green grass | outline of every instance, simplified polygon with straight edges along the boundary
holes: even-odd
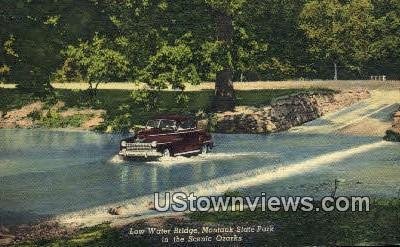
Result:
[[[15,89],[6,89],[0,88],[0,111],[6,112],[12,109],[19,108],[26,104],[31,102],[33,101],[32,96],[31,94],[24,94],[19,92]]]
[[[274,90],[259,90],[237,91],[237,105],[244,105],[253,106],[268,105],[273,99],[281,96],[304,91],[304,92],[311,91],[306,89],[302,90],[296,89],[276,89]],[[110,111],[117,109],[122,105],[131,103],[130,95],[131,91],[115,90],[99,90],[96,102],[93,103],[96,107]],[[214,92],[211,90],[204,90],[200,91],[193,91],[184,93],[189,97],[189,104],[188,109],[191,111],[195,111],[200,109],[207,110],[210,106],[210,101]],[[88,103],[84,94],[80,91],[62,90],[58,90],[60,99],[65,101],[68,106],[78,106],[87,105]],[[160,96],[161,102],[161,111],[171,112],[175,111],[179,112],[182,110],[182,106],[178,105],[175,101],[176,97],[180,93],[172,91],[162,91]],[[324,91],[326,90],[320,89],[318,91]]]
[[[108,223],[96,226],[82,229],[72,237],[68,237],[49,240],[45,239],[34,241],[30,241],[16,245],[23,247],[50,246],[66,246],[70,247],[89,246],[102,246],[106,247],[119,246],[123,247],[126,246],[152,246],[144,240],[138,240],[134,241],[127,239],[123,238],[119,230],[110,227]]]
[[[66,117],[62,117],[60,114],[55,112],[56,113],[52,113],[48,114],[40,119],[40,127],[51,128],[66,128],[68,127],[73,128],[77,128],[81,126],[85,121],[89,120],[90,116],[86,115],[78,114]]]

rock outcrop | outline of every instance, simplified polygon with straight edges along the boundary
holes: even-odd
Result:
[[[297,126],[320,117],[329,112],[335,111],[359,101],[370,97],[369,91],[361,89],[337,93],[332,92],[320,93],[305,93],[295,94],[275,99],[271,105],[260,107],[256,107],[240,106],[235,108],[236,111],[217,113],[208,119],[208,127],[211,127],[213,131],[223,133],[271,133],[286,130],[294,126]],[[204,127],[204,120],[200,121]]]
[[[390,141],[395,141],[400,142],[400,108],[398,111],[393,114],[393,122],[392,127],[388,130],[386,132],[384,139]]]

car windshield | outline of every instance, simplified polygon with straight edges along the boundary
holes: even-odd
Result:
[[[146,125],[146,128],[158,128],[159,126],[160,120],[149,120]]]

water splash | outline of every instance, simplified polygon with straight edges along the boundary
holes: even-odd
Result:
[[[130,161],[124,160],[120,155],[115,155],[108,160],[108,163],[115,164],[122,164],[126,163],[133,164],[148,164],[152,165],[168,167],[172,166],[188,164],[195,164],[207,162],[214,160],[218,160],[235,159],[242,157],[273,157],[278,155],[268,152],[243,152],[239,153],[214,153],[202,154],[194,156],[191,156],[161,157],[157,160],[145,161],[147,160],[139,161],[133,161],[135,160]]]
[[[117,164],[121,164],[126,162],[121,156],[117,154],[118,155],[115,155],[107,161],[109,162],[107,163]]]
[[[186,157],[184,156],[171,157],[165,158],[167,157],[162,157],[157,161],[150,161],[145,163],[154,165],[167,167],[179,165],[190,164],[198,164],[215,160],[219,160],[236,159],[242,157],[272,157],[278,155],[267,152],[242,152],[240,153],[214,153],[202,154],[195,156]]]

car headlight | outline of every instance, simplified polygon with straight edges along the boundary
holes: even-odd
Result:
[[[151,141],[151,146],[154,147],[158,146],[157,145],[157,141],[153,141],[152,143]]]
[[[125,141],[121,141],[121,144],[120,142],[121,147],[126,147],[127,146],[127,142]]]

